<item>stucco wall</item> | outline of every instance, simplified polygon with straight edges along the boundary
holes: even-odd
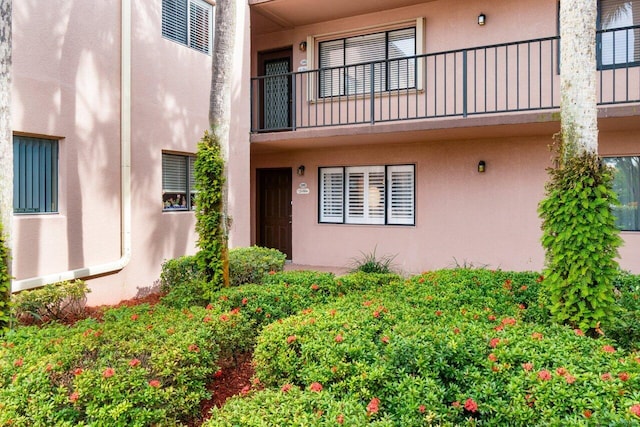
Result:
[[[13,127],[15,132],[61,138],[59,160],[59,213],[47,215],[20,215],[15,218],[14,274],[18,280],[117,260],[121,255],[120,182],[120,0],[93,2],[58,0],[46,1],[27,0],[14,3],[14,58]],[[159,275],[163,260],[196,252],[195,220],[193,212],[162,212],[162,151],[195,154],[197,142],[207,128],[212,57],[161,37],[161,0],[146,2],[132,2],[131,180],[132,206],[132,258],[122,271],[89,281],[92,291],[89,304],[110,303],[134,296],[152,285]],[[234,145],[230,154],[230,183],[245,196],[232,198],[230,212],[238,221],[232,232],[232,244],[249,245],[248,180],[249,161],[248,128],[248,89],[241,85],[249,79],[249,63],[242,60],[242,52],[248,50],[248,7],[240,1],[238,8],[237,66],[234,71],[232,140]]]
[[[378,255],[395,255],[397,267],[408,273],[459,265],[520,270],[541,270],[544,264],[544,254],[540,244],[541,233],[537,207],[544,194],[544,184],[548,178],[545,169],[550,166],[549,136],[496,138],[448,141],[425,141],[403,145],[400,134],[383,145],[348,147],[333,147],[329,149],[283,152],[277,154],[256,156],[253,161],[254,168],[290,167],[294,170],[302,164],[306,166],[305,176],[293,176],[293,263],[312,265],[348,266],[352,259],[375,250]],[[318,223],[318,167],[333,166],[388,165],[408,163],[416,164],[416,226],[378,226],[372,225],[322,224]],[[601,136],[601,154],[606,155],[639,154],[631,133],[606,133]],[[640,249],[640,233],[625,232],[623,236],[627,243],[621,250],[623,268],[640,272],[637,254]],[[311,191],[308,195],[296,194],[295,190],[303,181]],[[477,167],[479,160],[486,161],[486,173],[477,173]]]

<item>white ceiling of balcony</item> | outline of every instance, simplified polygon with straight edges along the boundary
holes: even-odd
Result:
[[[329,21],[342,18],[409,6],[425,3],[425,0],[249,0],[252,12],[252,27],[255,34],[267,33],[284,29],[297,27],[319,22]]]

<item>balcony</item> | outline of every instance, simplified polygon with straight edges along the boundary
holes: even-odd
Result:
[[[251,78],[251,131],[255,133],[285,131],[336,126],[367,125],[403,121],[454,118],[489,115],[505,115],[520,112],[551,111],[559,109],[560,97],[559,54],[559,36],[419,55],[366,63],[296,72],[278,73]],[[640,26],[598,31],[598,104],[602,106],[627,104],[640,102],[640,50],[634,36],[640,32]]]

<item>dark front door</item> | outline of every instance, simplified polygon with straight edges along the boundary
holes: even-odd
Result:
[[[277,249],[286,254],[287,259],[291,260],[292,232],[292,171],[290,167],[280,169],[261,169],[257,170],[258,220],[258,245]]]
[[[266,131],[285,130],[291,128],[291,100],[292,96],[291,85],[291,75],[290,75],[292,59],[292,52],[290,48],[287,49],[262,53],[259,54],[259,69],[260,75],[264,77],[260,85],[261,96],[260,121],[260,129]]]

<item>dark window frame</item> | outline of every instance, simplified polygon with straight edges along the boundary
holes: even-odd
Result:
[[[59,212],[59,139],[13,135],[13,214],[53,214]]]

